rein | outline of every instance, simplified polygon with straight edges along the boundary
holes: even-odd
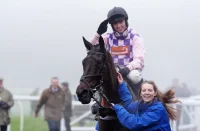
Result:
[[[104,60],[103,64],[101,68],[101,72],[98,74],[86,75],[82,75],[80,81],[84,82],[88,87],[89,91],[92,93],[92,97],[97,103],[100,107],[104,107],[105,106],[101,104],[95,97],[95,92],[97,91],[101,97],[103,97],[110,106],[112,106],[112,105],[105,94],[104,95],[102,86],[104,82],[103,83],[104,77],[103,78],[104,74],[105,68],[107,65],[107,58],[105,54],[103,53],[91,51],[89,51],[88,54],[90,53],[99,54],[103,55],[105,59]],[[91,77],[96,77],[99,76],[101,77],[99,81],[99,84],[97,85],[93,88],[91,88],[91,85],[84,79]]]

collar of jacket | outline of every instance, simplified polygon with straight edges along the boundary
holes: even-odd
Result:
[[[147,108],[154,104],[158,102],[158,99],[156,98],[154,98],[154,100],[150,102],[146,103],[145,104],[143,100],[140,100],[139,103],[138,110],[142,111],[146,109],[149,109]]]
[[[49,92],[54,93],[54,92],[58,92],[62,89],[58,86],[56,91],[53,91],[53,87],[51,85],[49,88]]]
[[[117,39],[123,40],[126,39],[129,33],[129,29],[127,28],[124,32],[120,33],[115,31],[113,33]]]

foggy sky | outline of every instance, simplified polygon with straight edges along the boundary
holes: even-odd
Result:
[[[82,36],[84,36],[89,40],[93,37],[101,21],[105,20],[108,11],[115,6],[121,6],[127,10],[129,17],[129,23],[130,27],[136,30],[144,40],[146,49],[145,60],[145,67],[143,73],[144,78],[154,80],[159,86],[162,89],[166,88],[171,82],[171,78],[180,78],[180,82],[186,82],[193,87],[198,88],[198,80],[200,77],[199,73],[200,61],[199,45],[200,39],[200,2],[197,0],[170,0],[166,1],[160,0],[101,0],[75,0],[71,1],[67,0],[10,0],[8,1],[0,1],[0,76],[5,79],[5,86],[8,88],[33,88],[37,87],[44,88],[49,87],[51,76],[58,76],[62,82],[65,80],[70,82],[70,86],[74,91],[77,86],[82,72],[81,60],[86,56],[86,51],[82,41]],[[108,31],[111,31],[110,26]]]

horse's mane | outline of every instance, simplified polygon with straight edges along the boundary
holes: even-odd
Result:
[[[116,89],[118,85],[117,76],[117,74],[114,63],[113,62],[112,57],[109,51],[106,51],[107,63],[110,76],[108,77],[110,77],[112,89]]]
[[[108,70],[109,72],[108,71],[110,83],[112,85],[110,85],[113,90],[117,90],[116,89],[119,84],[118,85],[117,74],[114,63],[113,62],[112,56],[111,55],[109,51],[105,49],[107,51],[105,53],[107,61]],[[95,45],[94,46],[93,51],[97,52],[101,52],[100,49],[101,51],[99,44]]]

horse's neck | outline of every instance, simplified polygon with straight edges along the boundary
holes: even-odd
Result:
[[[115,90],[111,87],[113,85],[109,82],[105,82],[107,83],[103,84],[103,92],[106,96],[108,99],[110,103],[114,103],[115,104],[120,102],[120,100],[117,90]],[[105,106],[110,106],[109,103],[104,99],[106,98],[103,99],[104,101]],[[117,89],[117,87],[115,88]]]

